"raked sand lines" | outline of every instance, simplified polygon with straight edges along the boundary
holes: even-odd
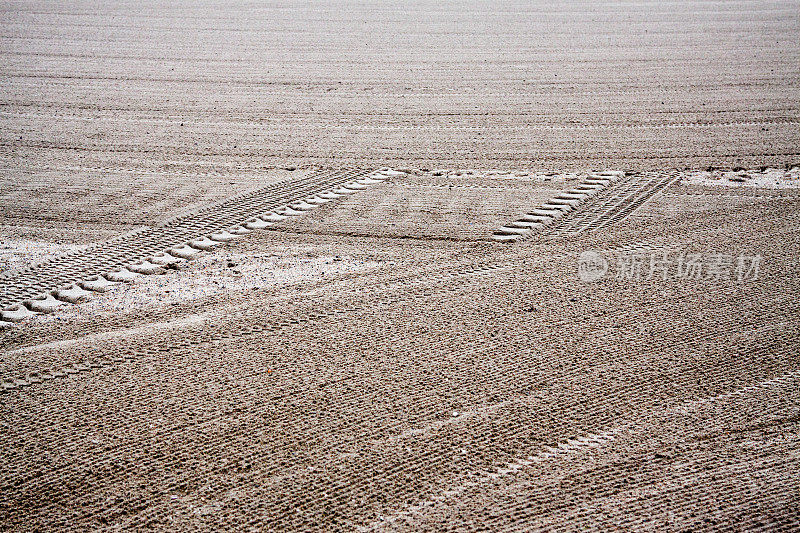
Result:
[[[542,451],[536,454],[512,460],[493,470],[477,476],[467,482],[442,490],[439,494],[391,514],[383,515],[374,522],[358,529],[363,532],[389,530],[413,526],[415,518],[422,516],[436,506],[460,497],[470,490],[483,488],[500,479],[514,476],[519,471],[550,461],[564,460],[604,448],[621,437],[645,433],[652,429],[645,419],[635,422],[624,423],[609,429],[593,433],[588,433],[552,446],[544,446]],[[777,392],[783,387],[795,386],[800,375],[800,371],[794,371],[738,389],[708,397],[685,401],[657,414],[661,417],[672,415],[680,416],[696,410],[736,398],[746,398],[759,391],[770,392]]]

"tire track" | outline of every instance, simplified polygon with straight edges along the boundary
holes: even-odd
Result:
[[[669,173],[642,173],[618,182],[613,186],[603,191],[599,194],[581,210],[573,216],[565,218],[545,230],[542,234],[550,238],[578,235],[586,231],[598,230],[622,221],[658,193],[680,179],[680,175]]]
[[[573,188],[560,192],[548,201],[519,219],[504,226],[495,231],[491,238],[495,242],[514,242],[532,236],[538,231],[554,223],[571,212],[590,198],[611,185],[615,181],[624,177],[624,172],[603,172],[590,175]]]
[[[21,302],[39,297],[43,293],[72,284],[78,284],[87,278],[105,275],[109,272],[161,254],[162,264],[170,264],[221,244],[251,231],[269,226],[276,220],[298,215],[308,209],[362,189],[387,177],[372,170],[315,171],[301,180],[288,180],[257,189],[170,219],[157,227],[143,227],[105,242],[96,244],[83,251],[61,255],[46,262],[7,274],[0,281],[0,309],[4,309],[2,318],[14,320],[21,310]],[[263,220],[262,215],[273,216],[272,220]],[[176,251],[170,257],[162,253]],[[175,247],[188,242],[180,249]]]

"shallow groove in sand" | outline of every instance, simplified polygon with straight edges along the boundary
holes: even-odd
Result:
[[[645,422],[641,420],[622,424],[606,430],[587,434],[550,446],[545,446],[540,453],[510,461],[492,471],[477,476],[469,482],[449,488],[430,498],[393,513],[382,516],[370,525],[359,527],[359,531],[378,531],[388,528],[395,529],[398,522],[405,522],[405,526],[412,526],[414,518],[423,515],[428,510],[440,503],[458,498],[471,489],[487,486],[501,478],[513,476],[519,471],[547,461],[563,459],[604,447],[622,435],[630,435],[649,430]],[[776,391],[783,387],[793,386],[800,376],[800,371],[794,371],[744,387],[709,397],[685,401],[678,405],[662,411],[659,415],[682,414],[736,397],[746,397],[759,390]]]

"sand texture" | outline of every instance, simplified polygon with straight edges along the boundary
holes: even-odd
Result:
[[[800,411],[800,5],[797,1],[553,2],[179,2],[6,2],[0,12],[0,531],[800,531]]]

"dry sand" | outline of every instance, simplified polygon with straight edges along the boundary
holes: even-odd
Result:
[[[1,163],[16,184],[42,176],[69,176],[72,187],[101,174],[115,180],[201,175],[205,184],[263,168],[295,164],[510,168],[633,168],[780,165],[796,160],[799,139],[800,59],[798,3],[794,1],[680,1],[668,3],[514,2],[499,6],[474,2],[431,2],[364,4],[340,1],[314,6],[292,3],[151,2],[134,9],[130,5],[81,2],[60,6],[45,2],[15,3],[2,8]],[[181,192],[190,195],[196,183]]]
[[[0,8],[0,297],[7,317],[26,314],[16,303],[39,293],[48,297],[27,305],[54,311],[0,325],[0,529],[20,531],[125,530],[427,531],[646,530],[800,530],[800,360],[799,163],[800,7],[797,2],[678,2],[668,3],[519,2],[498,6],[467,2],[391,4],[202,3],[112,4],[9,3]],[[665,254],[675,262],[697,255],[731,259],[731,275],[697,279],[617,277],[627,260]],[[561,206],[564,213],[511,244],[492,241],[499,230]],[[607,274],[591,284],[578,276],[578,256],[596,250],[611,262]],[[570,193],[595,170],[629,171],[591,194]],[[759,275],[739,281],[733,269],[739,256],[761,257]],[[163,249],[192,258],[168,266]],[[123,280],[101,293],[103,273]]]
[[[274,229],[256,231],[171,273],[143,277],[91,301],[24,322],[3,333],[2,374],[18,380],[2,397],[3,524],[16,529],[112,528],[337,530],[607,528],[659,529],[790,528],[797,522],[798,503],[793,475],[798,465],[797,254],[798,194],[786,191],[772,197],[731,187],[729,195],[743,194],[741,203],[724,204],[716,194],[692,194],[699,186],[678,181],[613,226],[563,237],[536,235],[512,247],[481,241],[315,233],[313,227],[349,214],[355,195]],[[611,275],[592,285],[577,280],[577,256],[580,251],[626,249],[631,242],[641,250],[761,254],[765,263],[758,280],[617,280]],[[677,209],[687,194],[707,204],[700,212]],[[384,219],[391,206],[372,210],[367,221]],[[571,216],[596,209],[592,200]],[[372,189],[390,192],[395,182]]]

